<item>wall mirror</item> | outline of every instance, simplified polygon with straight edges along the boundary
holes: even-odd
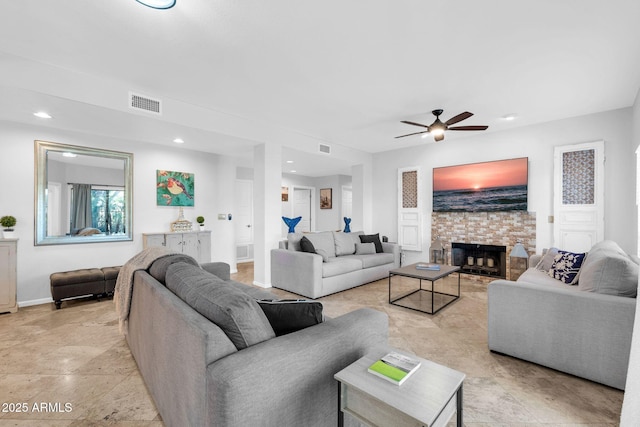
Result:
[[[133,154],[128,153],[42,141],[35,141],[35,245],[47,245],[126,241],[132,240],[132,202]]]

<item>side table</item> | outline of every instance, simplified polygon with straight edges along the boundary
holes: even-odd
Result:
[[[454,411],[457,413],[457,426],[463,427],[463,383],[465,374],[422,358],[408,354],[412,358],[419,359],[422,363],[420,367],[403,385],[399,386],[366,371],[369,366],[389,352],[394,351],[405,353],[394,349],[376,349],[339,372],[334,377],[338,382],[339,391],[338,426],[342,427],[344,423],[344,412],[371,426],[391,426],[397,427],[421,425],[427,427],[446,426]]]

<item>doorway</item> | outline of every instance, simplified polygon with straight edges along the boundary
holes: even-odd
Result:
[[[249,180],[236,180],[236,215],[235,222],[236,254],[237,262],[245,262],[253,260],[253,192],[253,182]]]
[[[293,187],[293,217],[303,217],[296,227],[296,232],[311,232],[313,227],[312,221],[313,221],[312,209],[313,203],[314,189],[306,187]]]

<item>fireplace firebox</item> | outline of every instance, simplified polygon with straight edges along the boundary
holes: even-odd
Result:
[[[475,244],[462,243],[452,242],[452,264],[460,267],[460,272],[462,273],[500,278],[506,278],[506,246]]]

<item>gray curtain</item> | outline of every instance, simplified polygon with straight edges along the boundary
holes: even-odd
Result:
[[[77,184],[73,183],[73,201],[72,205],[71,233],[75,230],[93,226],[92,225],[91,192],[91,184]]]

